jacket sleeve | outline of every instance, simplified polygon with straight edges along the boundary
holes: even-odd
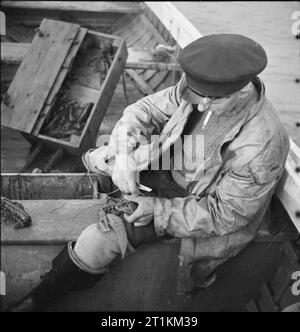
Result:
[[[176,237],[202,238],[209,237],[221,236],[238,231],[245,227],[248,223],[257,218],[262,218],[268,205],[277,182],[283,170],[279,166],[269,178],[267,183],[263,177],[259,179],[249,171],[241,171],[240,174],[230,169],[221,179],[217,185],[214,193],[200,198],[193,196],[172,199],[156,198],[154,209],[154,222],[156,231],[158,235],[162,235],[166,232]],[[267,168],[264,172],[268,172]]]
[[[124,153],[128,154],[136,148],[138,143],[144,142],[149,143],[150,141],[150,135],[156,135],[160,134],[164,126],[178,107],[180,103],[180,87],[182,80],[181,80],[174,86],[145,97],[136,102],[125,109],[122,117],[116,124],[111,135],[109,144],[110,154],[114,155],[117,153]]]

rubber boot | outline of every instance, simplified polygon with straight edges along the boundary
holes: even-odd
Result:
[[[13,307],[9,311],[38,311],[43,309],[46,304],[61,297],[62,296],[72,291],[77,291],[92,288],[99,280],[102,277],[103,273],[99,274],[92,274],[84,270],[79,266],[81,265],[74,253],[73,249],[75,242],[70,242],[56,257],[52,262],[52,269],[41,278],[41,283]]]

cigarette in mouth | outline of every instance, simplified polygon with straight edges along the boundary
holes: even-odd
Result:
[[[202,126],[202,128],[203,130],[206,126],[211,116],[212,112],[213,111],[209,111],[206,117]]]

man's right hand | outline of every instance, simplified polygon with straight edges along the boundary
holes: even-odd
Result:
[[[137,196],[139,193],[138,187],[139,183],[139,174],[137,169],[137,165],[135,160],[132,156],[124,154],[116,154],[115,164],[112,171],[112,180],[115,185],[119,188],[121,192],[128,194],[133,194],[131,195]]]

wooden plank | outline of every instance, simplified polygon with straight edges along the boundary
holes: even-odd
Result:
[[[96,123],[90,121],[95,113],[98,104],[99,96],[99,90],[97,90],[76,84],[72,84],[69,89],[67,94],[67,98],[71,100],[73,99],[78,101],[82,104],[87,103],[94,103],[93,107],[90,113],[84,128],[80,136],[80,140],[72,141],[65,141],[54,137],[48,136],[40,132],[37,137],[38,140],[45,143],[50,146],[54,148],[59,148],[61,147],[70,153],[76,155],[80,155],[89,148],[95,145],[90,142],[88,146],[85,146],[84,151],[80,149],[82,142],[86,139],[85,136],[86,132],[91,135],[94,132],[92,126],[96,126]]]
[[[97,222],[99,209],[105,205],[106,200],[95,200],[91,199],[83,200],[61,200],[25,200],[19,201],[30,215],[32,219],[32,224],[29,228],[25,228],[17,231],[9,225],[1,223],[1,240],[2,245],[12,245],[16,244],[20,245],[39,244],[63,244],[72,239],[76,239],[86,227]]]
[[[175,6],[173,6],[171,2],[145,2],[146,6],[154,13],[164,26],[168,30],[172,36],[177,42],[180,47],[182,48],[186,46],[193,41],[203,36],[201,34],[197,29]]]
[[[168,44],[167,43],[164,37],[159,33],[157,29],[147,17],[143,14],[141,15],[140,16],[141,20],[147,27],[148,31],[150,31],[151,35],[156,39],[158,43],[164,44]]]
[[[34,174],[30,173],[26,174],[8,173],[1,173],[1,195],[13,200],[18,199],[26,200],[47,199],[77,199],[83,197],[88,198],[87,196],[92,194],[92,185],[90,179],[94,181],[101,177],[90,173],[90,177],[84,173],[74,173],[70,174],[66,173],[44,174]],[[100,186],[99,191],[104,192],[103,188],[101,188],[101,183],[104,181],[100,181]]]
[[[150,42],[151,39],[152,41],[153,36],[149,30],[146,26],[142,34],[143,35],[141,35],[131,43],[129,44],[128,42],[128,45],[129,47],[134,45],[135,46],[146,47],[148,42]]]
[[[44,1],[40,2],[32,1],[2,1],[0,5],[4,8],[33,9],[48,10],[73,11],[83,12],[114,13],[135,14],[140,13],[141,9],[138,3],[130,2],[110,2],[102,1],[98,2],[90,1],[84,2],[86,1]]]
[[[80,28],[75,38],[67,56],[62,66],[64,68],[69,68],[71,65],[74,59],[77,54],[80,47],[86,35],[88,30],[85,28]]]
[[[167,80],[170,76],[172,73],[169,71],[160,71],[159,74],[154,77],[148,82],[150,86],[151,86],[154,91],[161,90],[163,90],[160,87],[163,83],[167,81]]]
[[[31,44],[27,43],[21,43],[5,42],[1,42],[1,62],[8,64],[17,64],[21,63],[21,62],[25,56]]]
[[[52,106],[53,105],[44,105],[37,119],[32,131],[32,135],[37,136],[40,131],[47,116],[51,110]]]
[[[36,120],[62,65],[79,28],[79,25],[44,19],[40,27],[40,31],[42,31],[43,35],[36,34],[30,48],[20,66],[8,91],[10,98],[10,102],[9,106],[3,105],[1,115],[1,119],[2,125],[8,127],[29,133],[31,132]]]
[[[141,46],[143,45],[139,45],[138,41],[145,36],[146,31],[146,27],[144,26],[140,26],[135,33],[131,33],[127,34],[126,32],[127,37],[126,38],[126,42],[129,48],[130,47],[137,46],[137,45]]]
[[[300,165],[300,150],[292,140],[290,140],[290,150],[286,164],[285,171],[278,185],[277,191],[276,193],[290,217],[293,222],[300,233],[300,216],[297,214],[300,213],[300,173],[296,173],[296,167]]]
[[[49,19],[60,20],[64,21],[78,24],[89,29],[100,31],[110,31],[111,26],[122,16],[128,16],[121,13],[109,13],[85,12],[75,11],[65,12],[57,10],[35,10],[33,11],[29,9],[9,9],[9,8],[5,10],[10,19],[10,23],[19,28],[17,29],[26,28],[30,31],[26,38],[19,38],[16,34],[13,39],[10,33],[11,29],[8,29],[9,33],[8,38],[13,40],[9,41],[22,42],[31,42],[32,32],[32,28],[39,26],[43,18],[45,17]]]
[[[126,69],[126,73],[133,79],[139,89],[146,95],[153,94],[154,92],[154,91],[151,86],[138,75],[134,69]]]
[[[18,172],[25,164],[26,160],[30,153],[30,144],[24,139],[20,133],[14,130],[7,128],[2,127],[1,130],[1,172]]]
[[[139,69],[144,69],[167,70],[176,70],[181,71],[181,67],[175,63],[163,63],[155,61],[152,55],[154,50],[142,48],[130,47],[128,49],[128,58],[126,64],[126,68]],[[19,64],[24,57],[28,49],[30,44],[26,43],[7,43],[3,42],[5,43],[1,43],[1,62],[8,64]],[[68,56],[65,61],[62,67],[68,67],[67,62],[72,58]]]
[[[57,77],[55,82],[52,87],[46,100],[46,102],[41,111],[32,131],[32,135],[38,135],[49,112],[50,112],[53,105],[56,97],[67,75],[71,68],[72,63],[74,60],[88,30],[84,28],[80,28],[76,36],[67,56]]]
[[[128,18],[129,17],[125,16],[120,19],[111,27],[113,34],[115,34],[122,38],[129,37],[139,31],[141,19],[139,14],[138,16],[137,16]]]
[[[153,69],[151,70],[170,71],[174,70],[177,71],[182,71],[181,67],[177,64],[173,63],[150,62],[136,61],[138,62],[127,62],[126,64],[126,68],[129,69],[146,69],[148,70]]]
[[[108,108],[110,103],[113,96],[121,75],[124,69],[126,61],[128,54],[125,39],[118,39],[120,43],[108,73],[101,88],[100,93],[98,93],[97,100],[84,129],[82,133],[82,138],[79,149],[80,153],[84,152],[92,146],[95,146],[96,136],[99,130],[100,125],[103,118]],[[94,35],[99,38],[103,38],[103,34],[99,33],[93,32]]]
[[[181,71],[181,66],[180,68],[179,64],[173,63],[169,63],[157,62],[153,56],[154,52],[154,50],[142,48],[130,47],[128,49],[128,58],[126,64],[126,68],[139,69],[145,69],[168,70],[176,70]]]

